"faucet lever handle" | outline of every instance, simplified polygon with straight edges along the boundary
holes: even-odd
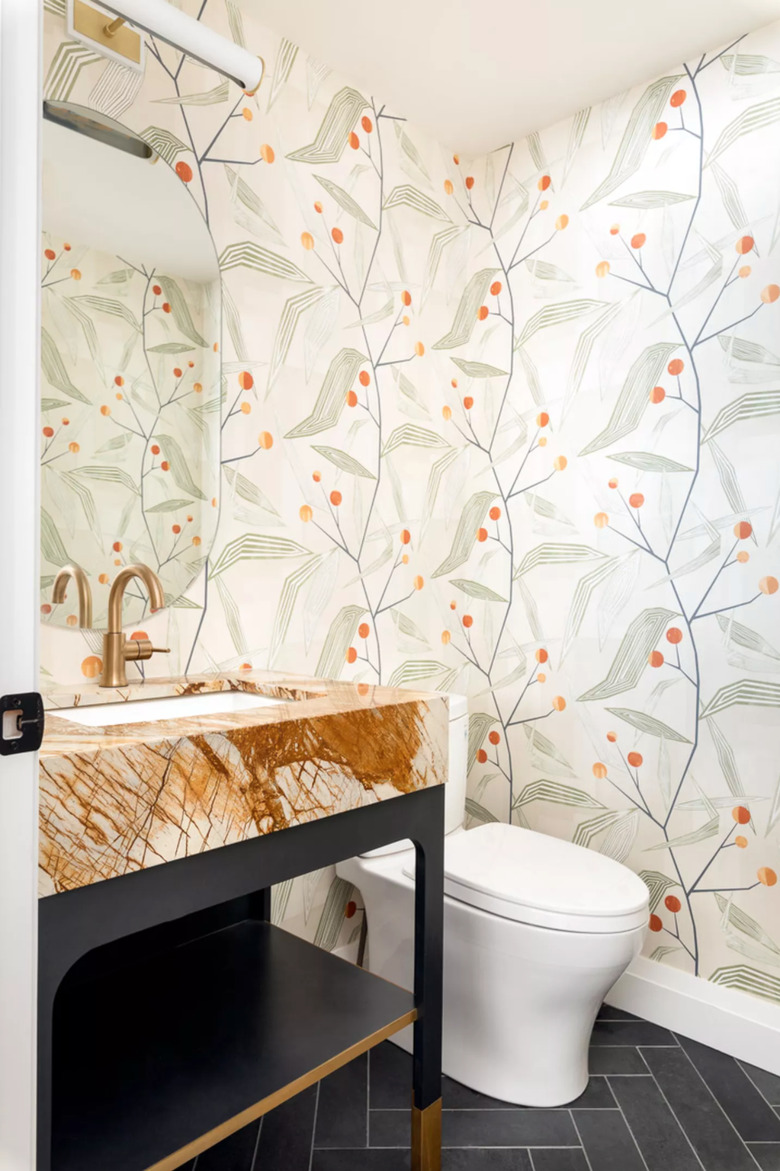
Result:
[[[156,653],[167,654],[171,653],[169,648],[152,647],[152,654]]]

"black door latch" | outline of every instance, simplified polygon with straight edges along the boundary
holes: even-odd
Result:
[[[43,739],[45,718],[42,696],[36,692],[13,694],[0,697],[0,755],[7,756],[36,751],[40,748]]]

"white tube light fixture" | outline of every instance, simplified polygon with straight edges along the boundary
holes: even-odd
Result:
[[[98,46],[111,57],[123,59],[125,64],[137,69],[142,68],[141,39],[125,26],[125,22],[165,42],[234,81],[250,95],[256,91],[263,77],[264,65],[262,60],[163,0],[100,0],[101,8],[116,16],[116,21],[83,0],[69,0],[69,31],[79,39]]]

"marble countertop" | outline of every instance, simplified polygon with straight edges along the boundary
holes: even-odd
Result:
[[[338,681],[326,681],[252,670],[222,675],[151,681],[109,691],[91,683],[78,691],[45,693],[46,727],[40,754],[39,897],[45,897],[445,782],[449,724],[447,696]],[[56,714],[59,708],[222,690],[236,690],[293,701],[230,713],[190,716],[156,722],[87,727]]]

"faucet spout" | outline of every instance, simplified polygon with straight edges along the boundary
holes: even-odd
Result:
[[[76,583],[79,607],[79,627],[88,629],[92,627],[92,597],[89,582],[84,570],[78,564],[70,564],[63,567],[56,576],[52,591],[52,601],[56,604],[62,604],[66,599],[68,583],[72,578]]]
[[[157,575],[146,565],[139,563],[124,567],[114,580],[109,597],[108,612],[108,627],[103,639],[103,668],[99,686],[115,688],[127,686],[126,662],[150,659],[153,653],[169,653],[167,648],[155,648],[148,639],[137,639],[128,641],[122,630],[122,608],[125,590],[130,581],[137,577],[143,582],[149,594],[152,610],[164,609],[165,603],[164,591]]]

